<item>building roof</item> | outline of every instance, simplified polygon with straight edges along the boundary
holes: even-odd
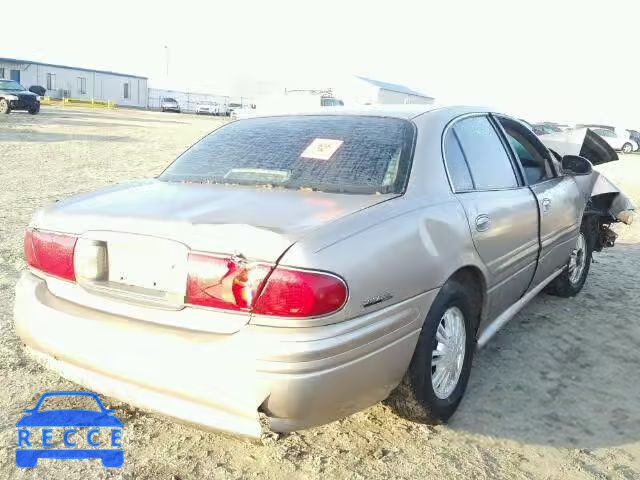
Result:
[[[397,84],[385,82],[380,81],[360,76],[356,77],[382,89],[405,94],[418,96],[433,99],[428,95],[415,91],[405,86]]]
[[[112,75],[133,78],[148,79],[148,77],[130,74],[121,73],[110,71],[69,66],[65,65],[47,63],[29,60],[10,58],[6,58],[0,57],[0,62],[13,63],[21,63],[34,64],[59,68],[71,69],[76,70],[88,72],[92,72]]]

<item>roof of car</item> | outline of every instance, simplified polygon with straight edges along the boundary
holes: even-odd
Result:
[[[257,110],[243,118],[249,118],[290,115],[333,115],[376,116],[393,117],[407,119],[412,119],[427,112],[436,111],[449,114],[453,116],[471,112],[486,112],[492,110],[481,107],[459,106],[448,106],[444,107],[436,105],[420,104],[410,104],[404,105],[400,104],[398,105],[372,105],[352,106],[320,107],[311,109],[289,110],[279,110],[275,111],[271,110]]]

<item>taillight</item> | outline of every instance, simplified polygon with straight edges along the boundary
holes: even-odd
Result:
[[[73,257],[75,245],[77,240],[77,236],[61,234],[30,229],[25,231],[24,245],[25,259],[30,266],[51,275],[68,280],[75,281],[75,277]]]
[[[232,259],[191,253],[188,260],[189,270],[187,282],[186,303],[196,305],[239,311],[247,311],[263,315],[290,317],[309,317],[325,315],[339,310],[346,301],[348,292],[344,281],[332,274],[292,269],[261,264],[246,264]]]
[[[188,255],[188,272],[186,298],[186,302],[190,304],[233,310],[250,310],[257,296],[264,281],[273,267],[262,264],[246,264],[232,259],[192,253]]]
[[[291,317],[310,317],[324,315],[334,312],[340,309],[346,301],[348,292],[345,282],[338,277],[328,273],[289,269],[285,267],[277,267],[270,276],[263,290],[254,305],[253,312],[257,314]]]

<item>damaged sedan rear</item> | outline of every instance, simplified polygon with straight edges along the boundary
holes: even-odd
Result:
[[[257,437],[266,430],[290,431],[330,422],[384,400],[397,388],[390,402],[399,414],[421,421],[446,421],[455,411],[466,389],[475,345],[483,345],[542,289],[564,297],[578,294],[587,279],[592,251],[613,245],[615,238],[603,232],[614,222],[630,220],[631,207],[620,192],[595,192],[601,184],[589,161],[576,153],[551,153],[525,125],[511,117],[467,106],[430,110],[422,105],[387,109],[379,107],[251,118],[234,122],[214,131],[184,153],[156,179],[126,183],[66,199],[36,213],[24,236],[27,265],[16,288],[15,328],[32,355],[62,375],[99,392],[200,426]]]

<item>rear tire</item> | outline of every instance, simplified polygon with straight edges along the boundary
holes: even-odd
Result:
[[[1,99],[0,100],[0,114],[9,114],[11,110],[9,103],[9,101],[3,98]]]
[[[38,106],[31,108],[28,110],[29,114],[34,115],[38,114],[40,110],[40,107]]]
[[[432,424],[446,422],[456,410],[464,394],[469,378],[475,344],[475,321],[480,314],[473,308],[472,293],[462,284],[455,280],[449,280],[442,288],[431,307],[424,323],[408,370],[401,383],[385,402],[400,416],[416,422]],[[449,335],[444,337],[452,339],[458,335],[451,333],[451,327],[465,337],[446,346],[443,340],[443,331],[449,328]],[[452,372],[446,373],[443,381],[441,372]],[[452,366],[452,370],[447,370],[447,366]]]
[[[631,143],[625,143],[622,147],[622,152],[626,154],[632,153],[633,151],[633,147]]]
[[[565,268],[561,274],[557,277],[545,288],[545,292],[552,295],[566,298],[575,296],[581,291],[585,283],[589,272],[596,235],[594,222],[586,218],[582,223],[579,235],[575,246]]]

